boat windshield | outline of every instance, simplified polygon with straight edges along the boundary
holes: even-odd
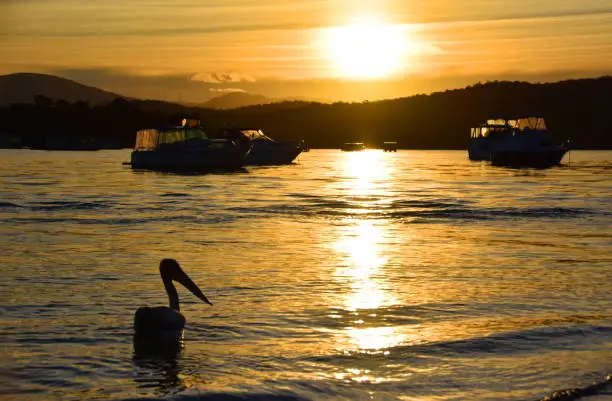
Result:
[[[252,140],[262,140],[273,141],[270,137],[266,136],[262,131],[263,130],[241,130],[241,133],[249,139]]]
[[[491,125],[487,124],[476,128],[471,128],[471,137],[473,138],[486,137],[494,135],[507,134],[512,131],[508,129],[512,128],[507,125]]]

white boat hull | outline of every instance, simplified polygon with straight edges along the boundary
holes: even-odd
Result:
[[[294,143],[287,142],[252,141],[252,148],[246,158],[246,165],[273,165],[290,164],[302,151],[301,147]]]

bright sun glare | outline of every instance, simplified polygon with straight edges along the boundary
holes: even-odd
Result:
[[[386,77],[398,72],[402,69],[403,60],[408,44],[403,26],[385,24],[372,17],[363,17],[349,25],[330,28],[325,31],[324,44],[327,55],[333,62],[336,71],[341,77],[359,79],[373,79]]]

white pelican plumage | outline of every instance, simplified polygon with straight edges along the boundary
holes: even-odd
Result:
[[[173,281],[180,283],[195,295],[209,305],[213,305],[196,285],[181,268],[177,261],[173,259],[163,259],[160,263],[159,268],[162,280],[169,298],[169,307],[142,307],[137,310],[135,314],[134,321],[135,334],[139,337],[158,337],[165,333],[177,333],[182,334],[186,319],[180,312],[179,297]]]

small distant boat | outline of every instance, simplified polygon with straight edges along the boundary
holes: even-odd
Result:
[[[387,141],[388,142],[383,142],[382,147],[381,147],[384,152],[397,152],[398,147],[398,143],[397,142],[393,142]]]
[[[261,129],[251,129],[227,128],[224,131],[226,137],[235,137],[240,136],[245,138],[251,143],[251,150],[246,157],[245,165],[279,165],[292,163],[299,154],[305,150],[300,142],[284,141],[277,141],[265,135]]]
[[[245,165],[245,159],[251,148],[250,143],[240,136],[224,139],[210,139],[203,131],[198,120],[183,119],[181,126],[158,129],[146,129],[138,131],[135,147],[131,154],[131,168],[158,170],[186,170],[190,171],[240,168]]]
[[[468,148],[468,159],[477,161],[482,160],[490,161],[492,165],[514,167],[528,167],[545,168],[560,164],[563,157],[569,149],[563,145],[555,145],[542,117],[524,117],[516,119],[502,119],[488,120],[487,123],[471,129],[471,139]]]
[[[366,145],[363,143],[359,142],[356,142],[352,143],[344,143],[339,150],[348,152],[349,151],[361,151],[366,149]]]

